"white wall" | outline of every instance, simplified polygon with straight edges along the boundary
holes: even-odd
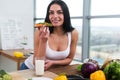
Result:
[[[0,32],[3,32],[1,33],[0,34],[0,44],[7,43],[4,45],[0,45],[0,47],[9,45],[9,47],[8,47],[9,49],[10,45],[12,45],[16,44],[18,41],[19,43],[21,39],[22,42],[22,39],[25,35],[28,39],[28,46],[26,47],[31,48],[33,48],[33,29],[34,21],[33,23],[34,13],[34,0],[0,0],[0,28],[1,28],[0,30],[4,29],[2,28],[6,28],[4,31],[0,31]],[[10,39],[7,42],[7,39],[5,43],[5,40],[6,38],[3,39],[4,36],[6,36],[6,37]],[[11,33],[9,32],[11,29]],[[10,36],[8,36],[5,35],[9,35]],[[19,45],[15,46],[17,47]],[[13,40],[16,39],[15,41]],[[16,41],[16,43],[14,42]],[[15,47],[14,45],[13,47]],[[10,41],[12,42],[9,42]]]

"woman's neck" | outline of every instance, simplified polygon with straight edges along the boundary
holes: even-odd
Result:
[[[65,33],[61,27],[57,28],[54,28],[53,34],[62,35],[66,34]]]

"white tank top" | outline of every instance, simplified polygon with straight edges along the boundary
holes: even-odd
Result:
[[[70,52],[71,36],[71,32],[66,33],[68,34],[68,46],[66,50],[62,51],[58,51],[52,50],[49,46],[47,41],[46,52],[46,59],[57,60],[65,59],[69,54]],[[32,55],[26,59],[25,62],[26,66],[30,69],[34,69],[33,60],[33,55]]]
[[[66,50],[62,51],[58,51],[52,50],[49,46],[47,41],[46,55],[47,60],[48,59],[55,60],[59,60],[64,59],[68,56],[70,52],[70,48],[71,38],[71,33],[69,31],[68,36],[68,46]]]

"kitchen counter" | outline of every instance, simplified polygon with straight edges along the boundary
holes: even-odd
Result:
[[[17,70],[21,69],[20,68],[20,64],[29,56],[25,56],[22,58],[18,58],[13,55],[14,51],[16,51],[25,52],[26,50],[20,49],[13,49],[11,50],[0,50],[0,55],[1,55],[7,58],[16,62],[17,64]],[[27,50],[29,52],[31,51],[29,50]]]
[[[53,78],[62,73],[69,75],[77,74],[81,74],[77,71],[77,66],[80,64],[73,64],[75,65],[61,66],[57,66],[53,67],[50,69],[44,72],[46,73],[42,76],[44,77],[48,77],[53,79]],[[25,70],[21,70],[13,72],[8,73],[11,75],[12,75],[13,79],[14,80],[24,80],[34,77],[38,77],[36,76],[35,75],[35,70],[29,69]]]

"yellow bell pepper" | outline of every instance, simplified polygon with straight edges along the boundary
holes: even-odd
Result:
[[[68,80],[66,76],[67,75],[60,75],[56,77],[52,80]]]
[[[104,72],[101,70],[97,70],[99,71],[95,71],[95,72],[90,74],[90,80],[106,80],[106,78]]]
[[[20,58],[24,57],[24,54],[22,52],[16,51],[13,53],[15,57]]]

